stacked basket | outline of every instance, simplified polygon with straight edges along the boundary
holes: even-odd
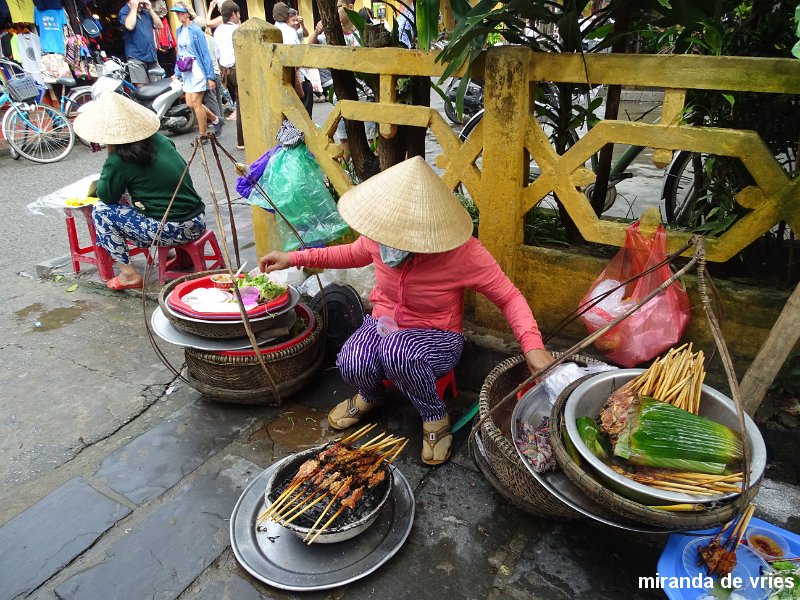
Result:
[[[251,332],[265,342],[257,347],[260,359],[247,336],[247,329],[241,316],[222,319],[198,318],[176,309],[177,303],[173,294],[180,294],[188,282],[207,279],[213,272],[191,274],[173,281],[163,288],[159,296],[159,306],[153,318],[154,330],[160,337],[185,348],[188,382],[205,396],[230,403],[279,405],[283,398],[299,391],[316,376],[321,367],[323,358],[323,325],[319,316],[305,304],[299,303],[299,294],[292,288],[272,306],[265,310],[262,306],[255,317],[247,317]]]

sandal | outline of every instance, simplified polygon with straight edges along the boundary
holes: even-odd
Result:
[[[114,291],[120,291],[128,289],[141,289],[143,286],[143,280],[141,280],[137,283],[133,284],[126,284],[121,282],[117,276],[115,276],[107,282],[107,288]]]
[[[451,457],[452,449],[452,434],[450,430],[450,416],[446,414],[444,418],[436,421],[423,422],[423,432],[421,458],[422,462],[426,464],[435,466],[444,463]]]
[[[337,405],[328,413],[328,421],[331,427],[336,430],[341,430],[346,429],[358,423],[362,417],[372,410],[376,405],[363,400],[359,393]]]

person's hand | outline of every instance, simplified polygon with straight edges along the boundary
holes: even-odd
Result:
[[[315,27],[315,31],[317,35],[319,35],[324,32],[322,31],[324,30],[323,25],[321,19],[316,25]]]
[[[211,0],[210,4],[209,2],[207,13],[210,15],[214,9],[217,5],[217,0]]]
[[[147,11],[151,10],[151,2],[148,0],[139,0],[139,4],[143,4],[144,6],[144,10],[148,10]]]
[[[525,359],[529,369],[530,369],[531,373],[535,373],[545,368],[555,360],[553,356],[547,351],[543,349],[534,349],[525,353]]]
[[[208,87],[210,91],[215,91],[216,89],[216,80],[214,79],[208,79]]]
[[[278,270],[289,268],[291,266],[289,254],[284,252],[274,251],[260,258],[259,263],[259,270],[262,272],[269,273]]]
[[[300,28],[302,27],[304,22],[304,18],[302,16],[298,15],[297,14],[296,19],[298,24],[298,28]]]

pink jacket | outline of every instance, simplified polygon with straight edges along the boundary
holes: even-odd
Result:
[[[378,243],[362,235],[353,244],[290,252],[291,266],[306,266],[314,268],[352,268],[375,264],[376,285],[370,297],[374,304],[373,317],[388,315],[402,328],[428,328],[459,332],[463,331],[463,313],[464,289],[471,288],[481,293],[502,310],[520,343],[523,352],[544,347],[538,327],[526,300],[504,273],[491,255],[474,237],[460,246],[445,253],[412,255],[397,268],[390,268],[382,262]]]

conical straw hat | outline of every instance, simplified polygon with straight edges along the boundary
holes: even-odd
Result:
[[[465,243],[471,236],[473,225],[470,215],[431,167],[420,157],[414,157],[396,165],[376,175],[345,193],[339,200],[338,209],[343,219],[357,232],[377,242],[400,250],[417,253],[435,253],[448,251]]]
[[[96,100],[86,104],[81,109],[73,124],[75,133],[79,137],[90,142],[115,145],[131,143],[148,138],[158,131],[160,123],[156,113],[117,93],[108,91],[104,93]]]

